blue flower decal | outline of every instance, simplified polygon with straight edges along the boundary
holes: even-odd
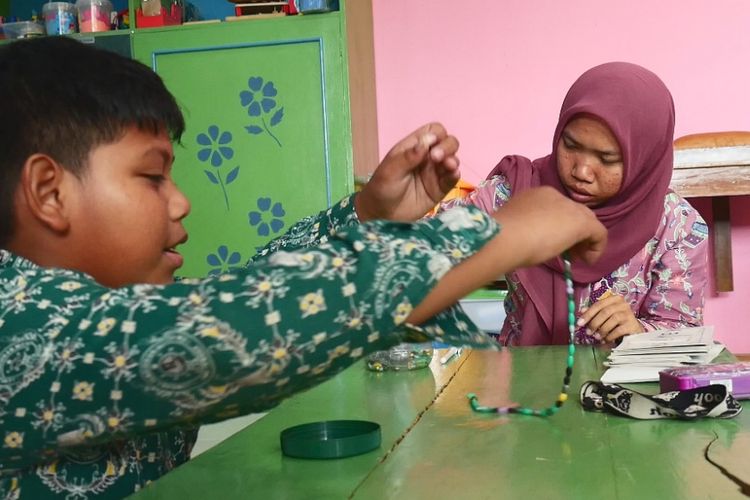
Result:
[[[222,245],[217,248],[217,253],[212,253],[207,256],[206,261],[213,268],[209,271],[209,275],[217,275],[231,272],[240,268],[238,265],[241,260],[241,256],[239,252],[233,252],[230,254],[227,246]]]
[[[284,112],[283,106],[277,109],[277,96],[278,92],[273,82],[271,81],[264,82],[262,77],[253,76],[248,79],[248,90],[241,91],[239,95],[242,107],[247,108],[247,114],[251,117],[259,117],[262,126],[252,124],[245,127],[250,134],[257,135],[266,132],[275,140],[277,144],[281,147],[282,145],[278,138],[272,133],[271,129],[279,124],[283,120]],[[270,114],[270,119],[266,120]]]
[[[232,140],[232,136],[229,131],[225,131],[219,134],[219,128],[215,125],[209,126],[207,134],[203,133],[198,134],[196,140],[198,144],[205,147],[199,150],[197,156],[200,161],[205,162],[210,159],[212,167],[220,167],[225,159],[230,160],[234,153],[233,149],[227,146]]]
[[[257,203],[259,211],[252,211],[248,213],[250,225],[257,226],[257,233],[261,236],[268,236],[271,232],[278,233],[284,226],[284,222],[281,218],[287,215],[280,202],[272,203],[271,198],[258,198]],[[264,214],[270,211],[270,217],[267,223]]]
[[[197,145],[204,147],[197,152],[198,161],[210,163],[214,170],[204,170],[204,172],[211,183],[220,186],[222,190],[227,210],[229,210],[229,203],[226,189],[226,185],[230,184],[237,178],[239,171],[239,166],[234,167],[224,177],[220,170],[225,161],[232,159],[234,155],[234,151],[229,145],[232,140],[232,134],[228,131],[220,132],[218,125],[210,125],[206,133],[199,133],[196,138]]]

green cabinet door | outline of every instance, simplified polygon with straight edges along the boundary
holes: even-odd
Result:
[[[180,145],[175,145],[174,179],[192,202],[192,211],[185,222],[191,240],[182,248],[186,261],[182,275],[199,276],[228,271],[243,264],[262,245],[286,231],[297,220],[327,207],[353,190],[352,157],[345,37],[340,13],[322,15],[264,19],[136,32],[133,36],[134,57],[151,66],[163,79],[183,110],[187,126]]]

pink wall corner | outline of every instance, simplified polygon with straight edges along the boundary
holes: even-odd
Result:
[[[623,60],[641,64],[657,73],[672,91],[677,111],[676,135],[718,130],[750,130],[750,64],[737,56],[750,53],[750,1],[734,0],[712,3],[701,0],[679,0],[616,2],[585,0],[572,2],[506,0],[465,5],[454,0],[378,0],[373,6],[379,129],[381,154],[413,128],[427,121],[439,120],[460,139],[463,178],[476,183],[506,154],[524,154],[533,158],[549,153],[560,104],[568,87],[580,73],[594,65],[611,60]],[[750,352],[750,333],[739,327],[750,319],[750,263],[745,256],[750,248],[750,201],[745,197],[732,200],[734,276],[735,292],[721,294],[707,293],[706,323],[715,325],[717,337],[736,352]],[[697,202],[703,213],[710,217],[710,203]]]

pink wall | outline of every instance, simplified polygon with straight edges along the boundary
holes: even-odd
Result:
[[[638,63],[658,73],[673,93],[677,111],[676,135],[718,130],[750,130],[750,3],[745,0],[710,2],[703,0],[635,0],[628,2],[521,0],[462,2],[454,0],[373,0],[379,131],[382,152],[417,125],[430,120],[440,120],[460,139],[463,177],[472,182],[482,179],[504,154],[518,153],[533,157],[548,153],[561,101],[570,84],[587,68],[606,61],[623,60]],[[750,352],[750,261],[746,256],[750,247],[750,200],[745,197],[732,199],[734,276],[735,292],[718,294],[707,290],[706,323],[715,325],[718,338],[736,352]],[[695,205],[710,220],[710,201],[697,199]]]

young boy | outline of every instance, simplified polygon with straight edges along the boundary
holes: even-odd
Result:
[[[171,180],[172,140],[178,140],[184,128],[181,112],[157,75],[141,64],[60,36],[15,42],[0,49],[0,101],[5,104],[0,126],[0,483],[0,496],[97,498],[126,496],[188,459],[199,424],[271,408],[287,396],[323,381],[368,353],[419,336],[482,346],[489,343],[454,304],[459,297],[512,268],[541,262],[580,242],[578,255],[589,261],[599,255],[607,235],[591,212],[548,189],[521,194],[493,218],[473,209],[461,209],[415,223],[365,220],[380,218],[407,221],[417,219],[439,200],[458,178],[457,141],[436,123],[415,132],[393,147],[364,191],[295,226],[288,235],[272,243],[243,271],[221,277],[172,282],[183,259],[175,248],[188,238],[181,224],[191,205]]]

